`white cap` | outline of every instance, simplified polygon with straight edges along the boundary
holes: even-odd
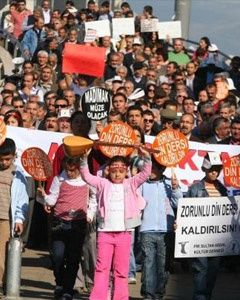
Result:
[[[140,38],[136,37],[133,39],[133,46],[134,44],[138,45],[142,45],[142,42]]]
[[[219,50],[216,44],[212,44],[208,47],[208,51],[211,52],[215,52]]]
[[[236,86],[235,88],[234,83],[232,79],[231,78],[227,78],[228,88],[228,90],[236,90]]]
[[[143,89],[139,88],[138,88],[134,90],[132,94],[127,98],[130,100],[137,100],[145,96],[145,93]]]
[[[208,159],[205,157],[203,161],[202,167],[203,167],[208,170],[209,169],[213,166],[222,166],[222,161],[219,153],[215,152],[209,152],[208,155],[209,159]]]
[[[71,109],[61,109],[58,114],[58,119],[63,118],[70,118],[71,116]]]
[[[121,77],[116,75],[116,77],[115,75],[112,79],[111,77],[111,82],[121,82],[122,84],[123,81]]]

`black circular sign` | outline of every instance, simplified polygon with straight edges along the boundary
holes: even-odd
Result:
[[[81,104],[83,113],[86,114],[87,117],[92,120],[97,121],[105,119],[108,115],[110,110],[111,98],[110,92],[106,89],[99,87],[92,87],[85,91],[81,98]]]

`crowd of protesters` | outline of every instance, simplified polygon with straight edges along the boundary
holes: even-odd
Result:
[[[10,76],[5,76],[1,88],[0,115],[7,125],[46,131],[66,133],[87,137],[91,134],[100,135],[105,126],[118,120],[125,122],[133,128],[138,138],[139,145],[144,144],[146,135],[155,136],[164,129],[177,129],[190,141],[212,144],[240,145],[240,56],[235,56],[227,63],[220,54],[218,47],[205,36],[201,37],[196,50],[188,51],[182,38],[159,40],[157,32],[141,33],[141,20],[155,18],[152,6],[145,6],[141,14],[136,16],[127,2],[123,2],[118,10],[112,11],[108,0],[99,5],[93,0],[89,0],[86,8],[76,7],[73,1],[67,1],[64,11],[51,9],[50,0],[43,0],[41,6],[31,11],[27,8],[25,0],[10,1],[9,9],[2,14],[1,26],[13,39],[17,39],[21,45],[19,56],[23,57],[23,64]],[[183,196],[175,177],[168,178],[164,175],[165,167],[160,165],[153,159],[150,167],[150,157],[143,148],[135,149],[128,159],[119,158],[109,160],[95,147],[87,157],[86,153],[80,160],[67,158],[61,145],[57,150],[53,163],[53,177],[49,179],[44,189],[36,189],[32,180],[28,178],[29,198],[43,197],[44,205],[37,203],[31,206],[31,216],[25,234],[26,246],[41,247],[48,236],[56,285],[54,296],[58,299],[73,299],[74,290],[81,292],[86,288],[91,292],[90,300],[106,300],[112,296],[114,300],[128,299],[127,283],[136,284],[136,271],[142,270],[141,296],[145,299],[160,299],[164,296],[168,275],[171,268],[174,221],[178,199]],[[121,36],[117,39],[106,36],[89,43],[89,47],[100,47],[106,49],[104,76],[99,78],[83,74],[67,74],[62,72],[62,53],[66,44],[84,44],[86,22],[100,20],[135,17],[135,35]],[[92,122],[81,112],[81,97],[87,89],[94,86],[106,88],[112,95],[111,109],[106,120]],[[215,280],[215,275],[210,292],[195,279],[194,299],[210,299]],[[134,214],[134,210],[144,210],[142,222],[126,226],[123,210],[128,210],[129,215]],[[216,180],[222,168],[216,170],[207,157],[203,167],[206,172],[217,172]],[[126,186],[132,191],[128,196],[139,205],[129,208],[124,194]],[[0,265],[0,286],[5,288],[4,268]],[[206,186],[206,197],[220,188]],[[0,214],[0,237],[2,229],[2,220],[8,220],[5,215]],[[7,154],[15,155],[14,149],[8,153],[0,150],[0,158]],[[8,170],[8,180],[0,184],[7,185],[12,181]],[[98,244],[100,251],[96,250],[96,229],[98,233]],[[13,45],[9,43],[9,52],[13,54]],[[96,211],[100,212],[101,218],[95,218]],[[153,217],[155,210],[159,210],[159,216]],[[225,190],[216,195],[226,195]],[[106,191],[111,191],[112,201]],[[86,158],[90,171],[86,170]],[[148,203],[145,209],[141,201]],[[123,181],[127,175],[130,181]],[[0,203],[5,202],[0,195]],[[6,169],[0,165],[1,172]],[[0,255],[5,250],[2,246]]]

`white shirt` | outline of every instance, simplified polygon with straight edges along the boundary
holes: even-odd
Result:
[[[112,184],[111,191],[109,194],[108,205],[107,209],[105,213],[104,226],[103,228],[99,228],[99,231],[106,231],[110,232],[115,231],[125,231],[126,229],[124,219],[124,188],[123,184]]]

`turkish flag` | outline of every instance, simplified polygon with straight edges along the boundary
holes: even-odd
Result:
[[[105,49],[100,47],[94,47],[87,45],[80,45],[76,44],[66,43],[63,54],[63,73],[76,73],[88,75],[98,77],[102,77],[104,73],[105,63]]]

